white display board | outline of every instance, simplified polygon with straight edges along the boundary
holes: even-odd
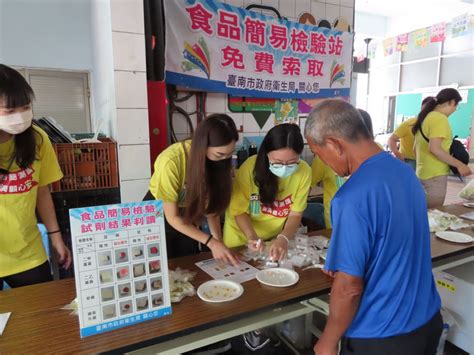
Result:
[[[80,336],[84,337],[97,334],[171,314],[166,247],[162,201],[146,201],[143,202],[70,209],[70,217],[77,299],[79,304]]]

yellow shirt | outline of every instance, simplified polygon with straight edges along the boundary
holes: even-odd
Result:
[[[449,172],[449,165],[441,161],[430,152],[428,143],[418,130],[415,136],[415,141],[417,164],[416,174],[420,179],[424,180],[439,176],[447,175]],[[422,129],[424,134],[428,139],[437,138],[443,138],[441,146],[444,151],[449,152],[449,149],[452,142],[452,134],[448,119],[448,117],[440,112],[432,111],[426,117],[422,124]]]
[[[257,155],[247,159],[237,171],[230,205],[226,213],[223,236],[225,245],[229,247],[234,247],[247,244],[247,238],[238,226],[235,220],[235,216],[247,213],[251,220],[252,225],[257,235],[264,240],[268,240],[276,236],[282,231],[290,211],[298,212],[302,212],[306,209],[307,201],[311,183],[311,170],[308,164],[301,160],[297,169],[291,176],[282,179],[278,178],[279,188],[274,204],[270,207],[265,206],[260,203],[259,196],[259,190],[255,183],[253,175]]]
[[[166,202],[177,202],[180,207],[184,207],[185,197],[185,185],[187,161],[191,146],[191,140],[187,140],[187,141],[175,143],[163,151],[157,158],[154,165],[154,173],[151,178],[149,187],[150,191],[156,199],[160,199]]]
[[[399,138],[400,142],[400,151],[404,156],[405,158],[414,160],[416,159],[414,151],[413,152],[414,146],[414,141],[415,139],[411,129],[416,122],[417,118],[411,118],[401,123],[398,127],[393,133]]]
[[[40,233],[37,226],[37,221],[35,213],[38,187],[47,185],[61,179],[63,175],[61,171],[54,151],[48,136],[39,128],[35,126],[37,142],[37,158],[28,169],[21,169],[15,162],[10,166],[10,158],[14,151],[14,138],[0,144],[0,168],[8,169],[9,173],[0,184],[0,277],[16,274],[37,267],[47,260]]]
[[[328,229],[332,228],[330,216],[330,209],[331,201],[338,189],[342,184],[343,179],[338,177],[335,172],[318,157],[315,157],[312,164],[312,186],[322,182],[323,186],[323,195],[324,215],[326,227]]]

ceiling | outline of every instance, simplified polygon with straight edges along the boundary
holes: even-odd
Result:
[[[387,17],[398,17],[416,13],[424,17],[434,17],[436,18],[441,15],[450,17],[465,13],[474,11],[474,0],[398,0],[394,1],[380,0],[355,0],[355,11],[362,12]]]

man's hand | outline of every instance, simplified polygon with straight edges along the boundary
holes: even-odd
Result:
[[[338,353],[338,344],[326,343],[323,337],[315,344],[314,349],[315,355],[337,355]]]

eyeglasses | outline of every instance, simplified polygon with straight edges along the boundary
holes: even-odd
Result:
[[[274,168],[278,168],[276,169],[283,168],[285,166],[292,168],[298,166],[300,162],[301,161],[296,161],[298,162],[290,163],[284,163],[286,164],[280,163],[271,163],[270,161],[270,165]]]

